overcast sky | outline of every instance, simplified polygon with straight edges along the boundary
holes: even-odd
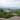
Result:
[[[20,9],[20,0],[16,0],[16,8]]]
[[[20,8],[20,0],[0,0],[0,8],[12,7]]]

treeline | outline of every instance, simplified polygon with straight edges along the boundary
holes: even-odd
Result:
[[[8,18],[13,16],[13,10],[10,11],[12,12],[4,12],[4,10],[2,9],[0,9],[0,18]],[[10,10],[9,8],[8,10]]]

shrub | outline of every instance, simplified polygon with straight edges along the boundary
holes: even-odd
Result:
[[[17,13],[15,14],[19,14],[17,15],[20,16],[20,11],[19,10],[15,12]]]
[[[5,18],[9,18],[14,15],[13,14],[12,12],[3,12],[3,10],[1,10],[0,15],[0,17]]]

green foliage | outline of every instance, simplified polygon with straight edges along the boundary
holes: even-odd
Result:
[[[3,9],[1,9],[1,12],[3,12]]]
[[[17,13],[19,17],[20,14],[20,10],[16,10],[16,15]]]
[[[7,18],[8,18],[12,16],[14,14],[10,12],[11,13],[7,12],[0,12],[0,17],[4,18],[2,17]]]
[[[13,12],[12,11],[10,12],[2,12],[5,10],[1,9],[0,12],[0,17],[8,18],[12,16],[13,16]],[[10,10],[10,9],[9,8],[9,10]]]

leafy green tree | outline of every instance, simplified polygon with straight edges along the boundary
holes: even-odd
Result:
[[[1,12],[3,12],[3,9],[1,9]]]

